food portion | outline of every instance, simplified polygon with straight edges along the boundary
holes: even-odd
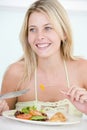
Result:
[[[58,112],[54,114],[49,120],[49,121],[54,122],[65,122],[67,119],[65,115],[61,112]]]
[[[27,120],[40,121],[47,121],[48,119],[48,118],[47,114],[41,111],[37,110],[38,109],[34,106],[30,107],[26,107],[19,111],[19,110],[16,111],[14,115],[16,118],[24,119]]]
[[[39,121],[43,121],[58,122],[63,122],[67,121],[67,119],[65,115],[61,112],[58,112],[54,114],[49,118],[49,116],[44,112],[37,110],[38,109],[34,106],[29,107],[31,106],[27,107],[25,107],[20,110],[21,111],[17,110],[14,114],[14,116],[17,118],[28,120]]]

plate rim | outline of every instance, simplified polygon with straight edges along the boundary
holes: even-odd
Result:
[[[63,125],[69,125],[76,124],[80,123],[80,118],[79,120],[71,121],[61,122],[57,122],[43,121],[38,121],[28,120],[16,118],[13,114],[14,114],[14,112],[18,111],[16,110],[7,110],[9,111],[4,111],[2,114],[2,116],[7,118],[10,119],[17,121],[24,122],[25,123],[36,124],[43,125],[48,126],[46,125],[52,126],[53,125],[57,126],[58,124],[58,126]]]

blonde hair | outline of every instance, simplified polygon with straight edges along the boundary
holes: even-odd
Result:
[[[67,13],[65,9],[63,7],[58,1],[59,0],[39,0],[35,2],[34,2],[27,11],[25,17],[24,21],[20,34],[20,41],[21,41],[24,52],[24,58],[23,58],[25,65],[25,77],[31,77],[32,74],[35,70],[36,65],[37,67],[37,57],[33,50],[31,48],[28,42],[28,24],[29,18],[31,14],[32,13],[36,11],[46,13],[50,19],[55,28],[56,32],[57,30],[58,35],[60,35],[61,39],[61,54],[63,58],[67,60],[68,59],[73,59],[72,52],[72,34],[70,26],[70,22],[68,18]]]

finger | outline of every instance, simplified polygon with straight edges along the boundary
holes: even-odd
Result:
[[[87,94],[87,91],[84,89],[78,89],[77,91],[76,98],[75,96],[76,101],[79,101],[82,96],[86,94]]]
[[[73,90],[74,92],[74,89],[80,90],[84,90],[86,89],[76,86],[77,85],[72,85],[69,89],[67,93],[69,96],[72,92]]]
[[[0,103],[0,115],[1,115],[3,111],[8,110],[9,110],[9,106],[8,106],[6,101],[5,100],[1,100]]]
[[[4,104],[4,100],[0,100],[0,112],[2,109]]]
[[[70,96],[72,101],[75,99],[75,100],[79,100],[80,96],[82,96],[85,92],[86,90],[84,88],[80,88],[76,86],[74,86],[70,88],[67,94],[68,95]]]
[[[68,93],[72,101],[76,98],[77,93],[78,89],[78,87],[74,87],[70,89],[69,93]]]
[[[75,90],[76,86],[74,85],[72,85],[69,89],[67,93],[67,95],[70,95],[74,88]]]
[[[81,103],[87,102],[87,93],[83,95],[82,95],[79,100],[80,100]]]

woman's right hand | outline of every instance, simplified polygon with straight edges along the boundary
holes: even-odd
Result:
[[[4,100],[0,100],[0,115],[2,115],[2,112],[10,109],[9,108],[9,107],[6,101]]]

